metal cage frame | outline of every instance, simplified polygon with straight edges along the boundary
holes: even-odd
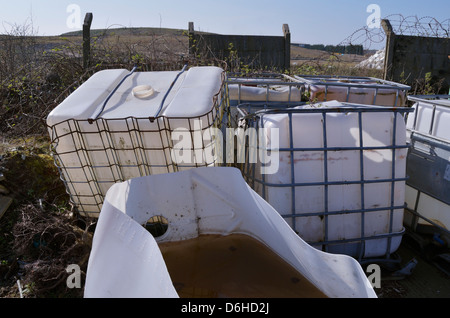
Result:
[[[410,225],[414,229],[420,218],[432,225],[439,233],[450,237],[450,231],[446,228],[427,217],[421,214],[418,210],[419,202],[423,193],[447,205],[450,205],[450,198],[449,194],[450,184],[450,140],[438,137],[433,131],[436,120],[436,110],[437,106],[445,107],[450,109],[450,95],[440,95],[412,95],[407,97],[409,101],[416,104],[417,106],[414,116],[412,127],[407,127],[407,131],[409,138],[410,147],[408,153],[408,168],[411,172],[410,177],[407,181],[407,185],[417,191],[413,206],[407,206],[406,210],[411,213],[413,218]],[[420,109],[424,105],[432,105],[432,110],[430,124],[427,131],[419,131],[417,128],[417,122]],[[442,102],[447,99],[447,103]]]
[[[394,206],[394,190],[396,182],[405,182],[407,178],[395,177],[395,153],[397,149],[407,149],[409,145],[396,145],[396,118],[401,115],[404,120],[405,114],[413,110],[408,107],[392,107],[360,105],[345,103],[343,107],[317,108],[295,108],[284,105],[253,104],[246,103],[237,106],[241,116],[241,126],[246,127],[263,128],[263,116],[269,114],[287,114],[289,118],[289,147],[277,149],[281,152],[289,152],[292,159],[295,152],[316,151],[323,152],[325,159],[328,152],[355,150],[360,152],[360,181],[329,181],[327,174],[327,160],[323,160],[324,164],[324,178],[323,182],[308,183],[295,182],[293,163],[291,163],[291,182],[284,184],[271,184],[266,181],[264,174],[255,175],[255,164],[247,161],[239,166],[248,184],[254,189],[257,182],[262,186],[262,197],[266,199],[266,187],[283,187],[291,190],[291,211],[279,211],[283,218],[292,220],[303,217],[316,215],[325,218],[325,240],[320,242],[306,242],[313,246],[321,245],[324,251],[328,251],[328,247],[333,244],[348,243],[357,243],[358,255],[354,257],[361,263],[376,262],[398,262],[390,253],[392,238],[403,235],[404,231],[400,232],[392,232],[393,214],[395,210],[404,210],[405,204]],[[353,113],[358,113],[360,145],[355,147],[327,147],[326,126],[327,114],[334,113]],[[366,112],[389,112],[394,114],[392,144],[382,147],[364,147],[362,136],[362,114]],[[292,114],[313,113],[322,115],[323,125],[324,147],[308,148],[293,148]],[[332,211],[328,209],[328,187],[336,185],[349,185],[351,184],[359,184],[361,189],[361,209],[341,211]],[[387,179],[371,180],[365,180],[362,164],[364,151],[372,150],[392,150],[391,178]],[[332,215],[349,214],[357,214],[361,214],[361,237],[339,240],[328,240],[328,217]],[[312,185],[319,185],[324,187],[324,198],[325,210],[317,213],[303,213],[295,210],[295,190],[299,188]],[[388,206],[373,208],[364,208],[364,185],[371,183],[391,183],[391,201]],[[368,213],[387,210],[390,212],[389,232],[381,235],[368,236],[364,235],[364,215]],[[388,241],[385,255],[379,257],[367,259],[363,257],[364,253],[364,241],[387,237]],[[245,155],[247,159],[249,155],[249,149],[246,144]],[[292,222],[294,231],[296,231],[295,222]]]

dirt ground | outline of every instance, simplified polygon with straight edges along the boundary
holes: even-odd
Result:
[[[401,279],[395,280],[388,276],[382,277],[381,284],[381,288],[375,288],[378,298],[450,298],[450,275],[444,266],[450,266],[450,263],[438,264],[440,266],[436,266],[435,257],[430,257],[428,253],[419,247],[416,242],[412,237],[405,235],[399,248],[396,253],[400,258],[400,267],[404,266],[414,259],[418,261],[411,275],[405,277]],[[443,250],[439,252],[447,252]]]
[[[58,298],[62,297],[77,298],[82,297],[82,290],[68,290],[65,285],[66,276],[61,276],[68,263],[83,264],[83,272],[85,273],[93,233],[87,232],[85,227],[79,228],[80,224],[68,214],[62,203],[55,204],[66,197],[53,163],[41,146],[33,146],[32,151],[21,149],[7,152],[0,161],[6,180],[1,182],[12,192],[7,194],[15,198],[15,202],[0,220],[0,298],[16,298],[20,296],[16,282],[18,278],[23,280],[25,297],[36,298]],[[433,250],[433,244],[423,247],[411,235],[405,234],[400,247],[395,254],[399,261],[397,270],[401,269],[414,258],[417,262],[412,274],[401,278],[392,279],[392,269],[382,271],[381,288],[375,288],[378,298],[450,298],[450,262],[444,262],[441,270],[433,260],[435,255],[450,254],[448,250]],[[43,197],[43,207],[30,198]],[[49,178],[42,178],[45,174]]]

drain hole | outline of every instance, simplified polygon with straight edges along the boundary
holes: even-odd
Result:
[[[154,238],[159,237],[166,233],[166,232],[168,228],[168,220],[164,217],[160,215],[156,216],[154,216],[150,218],[144,226],[153,236]]]

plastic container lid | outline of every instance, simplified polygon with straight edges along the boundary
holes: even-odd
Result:
[[[152,117],[156,115],[163,101],[164,103],[159,116],[176,118],[197,117],[208,113],[213,107],[213,97],[220,92],[223,80],[222,76],[223,70],[217,67],[192,67],[180,75],[175,83],[172,83],[180,72],[176,71],[148,72],[136,72],[126,79],[110,99],[99,117],[107,119],[119,119],[131,117],[142,118]],[[109,95],[130,71],[122,69],[104,70],[96,73],[84,83],[49,114],[46,123],[51,126],[69,119],[84,120],[89,118],[101,108]],[[164,100],[165,95],[170,89],[170,92]]]

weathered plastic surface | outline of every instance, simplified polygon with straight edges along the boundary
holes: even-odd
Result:
[[[411,86],[370,77],[324,76],[310,76],[301,75],[294,76],[297,80],[305,82],[305,89],[309,92],[311,100],[319,102],[336,100],[341,102],[345,102],[358,104],[397,107],[402,107],[406,106],[407,96],[407,92]]]
[[[411,229],[416,230],[418,225],[425,225],[430,226],[429,220],[438,226],[444,228],[442,229],[450,230],[450,205],[427,194],[428,193],[421,192],[415,188],[407,185],[406,188],[406,197],[405,201],[408,207],[426,219],[416,216],[410,212],[405,213],[405,224],[409,226]]]
[[[345,255],[331,254],[320,251],[307,244],[297,235],[274,209],[247,185],[238,169],[225,167],[195,168],[187,171],[136,178],[122,183],[117,183],[109,189],[99,219],[94,238],[88,266],[84,297],[177,297],[155,242],[167,242],[194,238],[201,234],[218,234],[225,235],[235,233],[245,234],[257,239],[264,243],[292,266],[329,297],[377,297],[359,263],[355,259]],[[168,230],[162,235],[154,239],[142,226],[150,217],[163,215],[168,221]]]
[[[271,102],[301,102],[301,89],[295,86],[282,85],[271,85],[268,89],[265,85],[259,86],[252,86],[233,84],[228,85],[229,95],[230,100],[250,101]]]
[[[311,85],[309,87],[311,95],[310,96],[311,100],[320,102],[321,101],[326,101],[337,100],[343,102],[371,105],[390,106],[405,106],[406,98],[406,92],[387,88],[383,89],[367,88],[355,87],[357,88],[352,88],[333,86],[325,87],[325,85]],[[367,82],[368,85],[376,83]]]
[[[407,125],[407,129],[411,131],[412,130],[431,136],[436,137],[446,142],[450,143],[450,100],[441,99],[437,100],[433,99],[423,99],[419,98],[412,101],[416,101],[412,107],[415,111],[408,116]]]
[[[142,118],[155,116],[167,91],[180,71],[162,71],[160,72],[136,72],[125,80],[108,102],[101,116],[105,119],[119,119],[131,117]],[[221,84],[223,70],[217,67],[193,67],[180,75],[167,96],[160,114],[166,117],[180,118],[202,116],[211,110],[211,97],[218,93]],[[101,107],[109,94],[130,71],[122,69],[111,69],[97,72],[51,112],[47,119],[47,125],[52,126],[69,119],[88,119]],[[133,89],[142,85],[150,85],[155,93],[145,98],[134,97]]]

